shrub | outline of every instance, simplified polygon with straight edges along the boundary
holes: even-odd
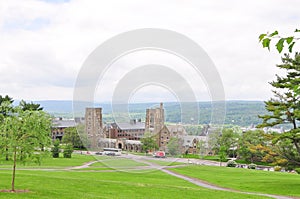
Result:
[[[226,166],[229,167],[236,167],[237,165],[237,163],[235,161],[231,160],[228,161]]]
[[[60,146],[60,141],[59,140],[55,140],[53,144],[54,145],[51,150],[52,154],[52,157],[55,158],[59,158],[60,148],[59,144]]]
[[[252,163],[248,165],[248,169],[256,169],[256,167],[257,165],[253,163]]]
[[[281,171],[282,167],[280,166],[275,166],[274,169],[274,171],[278,171],[276,172]]]
[[[295,168],[295,170],[299,175],[300,173],[300,168]]]
[[[64,148],[63,154],[64,158],[71,158],[71,157],[73,150],[73,145],[71,144],[67,144]]]

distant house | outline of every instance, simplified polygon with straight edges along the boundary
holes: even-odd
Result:
[[[183,136],[183,143],[182,147],[183,151],[182,151],[183,153],[196,154],[200,154],[207,155],[208,153],[208,149],[207,142],[208,136],[199,136],[185,135],[187,136]],[[200,143],[201,142],[203,143]]]

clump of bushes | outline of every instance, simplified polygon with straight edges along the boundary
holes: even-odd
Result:
[[[295,168],[295,170],[299,175],[300,173],[300,168]]]
[[[60,148],[60,141],[59,140],[55,140],[53,144],[53,147],[51,149],[52,157],[55,158],[59,158]]]
[[[230,160],[228,161],[226,166],[229,167],[236,167],[237,165],[237,164],[234,160]]]
[[[257,165],[253,163],[252,163],[248,165],[248,169],[256,169],[256,167]]]
[[[278,171],[277,172],[281,171],[282,167],[280,166],[275,166],[274,169],[274,171]]]
[[[67,144],[64,148],[63,154],[64,158],[71,158],[73,150],[73,145],[71,144]]]

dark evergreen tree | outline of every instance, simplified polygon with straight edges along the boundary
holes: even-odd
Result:
[[[19,105],[22,109],[24,111],[28,110],[33,111],[38,111],[43,110],[43,107],[40,106],[40,104],[36,104],[32,102],[28,103],[26,101],[22,100],[21,100]]]
[[[52,157],[55,158],[59,158],[60,148],[60,141],[59,140],[55,140],[53,144],[53,146],[51,150],[52,154]]]
[[[258,127],[270,127],[283,124],[291,124],[291,129],[275,137],[273,141],[278,144],[282,146],[279,151],[281,155],[291,163],[298,165],[300,165],[300,130],[299,126],[300,118],[300,94],[299,90],[300,80],[300,54],[296,52],[294,58],[292,58],[286,53],[282,59],[283,64],[277,65],[277,67],[286,71],[286,75],[282,76],[277,75],[277,79],[269,83],[275,88],[273,91],[275,97],[265,102],[265,107],[269,114],[258,116],[264,120]],[[281,143],[285,143],[284,145]]]

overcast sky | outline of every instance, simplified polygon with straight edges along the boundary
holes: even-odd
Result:
[[[254,0],[250,1],[230,0],[190,0],[186,1],[182,0],[112,0],[108,1],[96,0],[25,0],[0,0],[0,95],[8,94],[15,99],[38,100],[72,100],[74,85],[81,66],[91,52],[103,42],[112,37],[123,32],[141,28],[158,28],[172,30],[182,34],[197,42],[207,53],[214,63],[221,77],[227,100],[266,100],[272,96],[271,88],[268,84],[278,72],[275,65],[280,63],[280,55],[274,50],[268,51],[262,48],[258,41],[259,34],[269,31],[277,30],[284,35],[290,35],[299,26],[300,18],[300,1],[292,0]],[[141,87],[134,95],[132,101],[164,101],[173,100],[171,92],[155,87]],[[116,75],[125,65],[129,66],[131,61],[138,58],[135,57],[116,64],[116,68],[111,70],[105,81],[112,79],[116,85],[120,76]],[[96,101],[109,101],[114,84],[105,84],[100,89],[106,96],[100,94]],[[208,100],[209,97],[203,97],[198,100]],[[163,61],[164,55],[154,56],[159,57]],[[206,93],[207,89],[203,88],[201,92]],[[300,48],[298,44],[294,48]],[[171,58],[170,63],[175,62]],[[127,68],[124,73],[129,72]]]

